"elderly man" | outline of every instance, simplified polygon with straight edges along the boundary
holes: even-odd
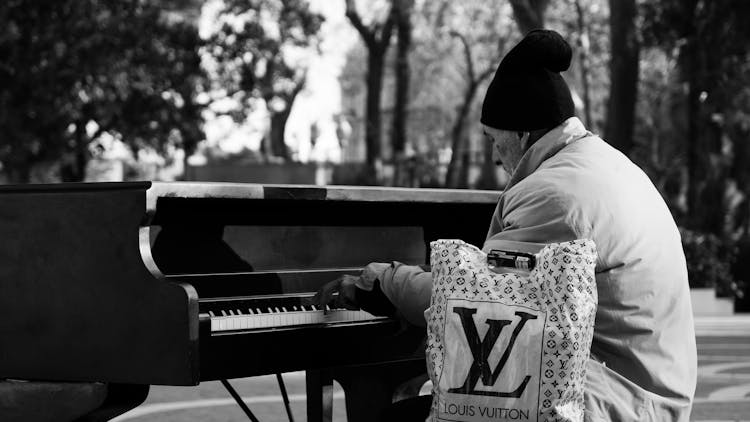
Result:
[[[598,254],[596,280],[599,300],[585,391],[586,418],[593,421],[688,421],[696,383],[696,348],[685,260],[677,227],[664,201],[647,176],[624,155],[587,130],[575,116],[570,91],[560,73],[569,67],[572,54],[570,46],[554,31],[536,30],[531,32],[504,57],[486,93],[481,116],[484,132],[493,146],[493,159],[500,161],[511,176],[490,223],[488,241],[516,241],[541,243],[562,242],[582,238],[594,239]],[[372,263],[358,276],[344,277],[329,284],[319,293],[318,301],[330,301],[332,291],[340,291],[338,303],[352,308],[363,295],[384,295],[395,307],[397,313],[414,324],[425,325],[423,313],[429,305],[432,278],[429,272],[397,263]]]

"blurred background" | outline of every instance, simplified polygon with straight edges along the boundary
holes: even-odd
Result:
[[[589,127],[640,165],[660,190],[682,230],[692,286],[716,292],[726,309],[750,311],[750,24],[750,2],[742,0],[464,0],[460,2],[444,0],[3,0],[0,4],[0,183],[47,183],[85,181],[170,180],[502,189],[508,176],[486,159],[489,155],[478,121],[483,95],[500,59],[530,28],[545,27],[560,31],[574,47],[573,63],[565,77],[572,90],[579,118]]]

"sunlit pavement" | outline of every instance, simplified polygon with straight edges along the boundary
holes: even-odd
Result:
[[[704,422],[745,421],[750,422],[750,315],[744,316],[696,318],[696,329],[699,357],[698,386],[691,420]],[[211,422],[244,421],[248,419],[218,382],[209,382],[193,388],[171,387],[152,387],[148,399],[142,406],[120,417],[115,421],[142,422],[160,421]],[[288,420],[274,376],[266,376],[231,381],[253,412],[261,422],[279,422]],[[295,422],[305,421],[304,373],[284,374]],[[334,421],[346,421],[343,405],[343,393],[339,390],[334,393]]]

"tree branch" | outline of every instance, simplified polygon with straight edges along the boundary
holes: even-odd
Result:
[[[400,0],[391,0],[394,2],[392,5],[387,18],[380,29],[379,34],[377,41],[377,47],[380,49],[385,49],[389,45],[391,36],[396,22],[396,18],[398,13],[398,6],[394,3]]]
[[[480,73],[476,80],[478,84],[480,84],[486,79],[493,74],[495,70],[495,66],[494,65],[490,65],[487,69]]]
[[[345,15],[349,20],[354,27],[359,33],[362,37],[368,47],[376,44],[377,42],[375,35],[372,29],[364,25],[354,3],[354,0],[346,0],[346,10]]]
[[[452,29],[449,33],[452,37],[458,38],[462,44],[464,48],[464,54],[466,62],[469,79],[472,83],[475,81],[475,73],[473,59],[472,55],[471,48],[468,41],[464,35]]]

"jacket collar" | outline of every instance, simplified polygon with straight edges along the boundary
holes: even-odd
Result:
[[[508,189],[519,182],[532,173],[545,161],[569,144],[584,137],[594,135],[587,131],[582,122],[577,117],[571,117],[544,135],[533,144],[523,155],[512,175],[505,189]]]

